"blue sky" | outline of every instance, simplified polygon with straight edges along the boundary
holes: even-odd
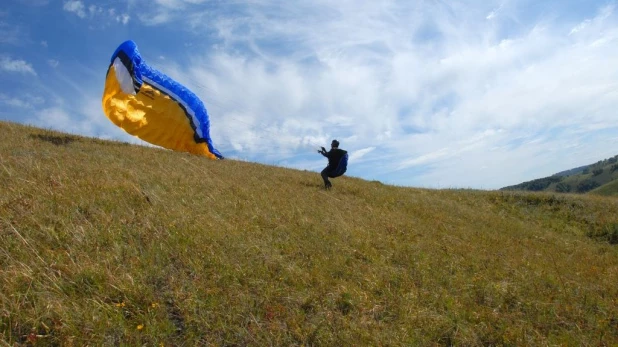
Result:
[[[123,40],[134,39],[147,63],[191,88],[204,102],[210,115],[213,144],[225,157],[319,172],[326,162],[315,150],[335,138],[351,153],[349,175],[396,185],[417,187],[497,189],[618,155],[618,10],[614,1],[578,0],[511,0],[465,1],[451,0],[316,1],[110,0],[4,0],[0,10],[0,119],[96,137],[145,144],[114,126],[102,113],[101,100],[105,75],[111,54]]]

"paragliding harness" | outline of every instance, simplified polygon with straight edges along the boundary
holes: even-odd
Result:
[[[336,169],[330,172],[329,177],[334,178],[338,177],[342,175],[346,172],[347,168],[348,158],[348,154],[346,153],[340,160],[338,165]]]

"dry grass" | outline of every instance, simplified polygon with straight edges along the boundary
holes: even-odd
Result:
[[[464,345],[618,345],[618,247],[603,237],[604,230],[618,230],[618,200],[608,197],[400,188],[348,177],[335,179],[333,191],[322,191],[319,174],[228,160],[218,161],[157,149],[89,139],[0,121],[0,342],[42,345]]]

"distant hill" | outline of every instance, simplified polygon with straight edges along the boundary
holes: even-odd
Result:
[[[551,176],[541,178],[502,188],[499,190],[520,191],[537,191],[567,193],[589,193],[607,195],[616,195],[618,192],[618,185],[615,181],[618,177],[618,155],[596,163],[560,172]]]
[[[565,176],[569,176],[573,175],[580,174],[587,168],[589,167],[589,165],[586,165],[567,170],[557,173],[551,176],[558,176],[562,177]]]

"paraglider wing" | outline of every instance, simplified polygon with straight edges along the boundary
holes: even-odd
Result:
[[[210,135],[210,124],[207,111],[200,99],[186,87],[145,63],[138,50],[135,42],[129,40],[122,43],[112,55],[106,78],[102,101],[104,113],[113,123],[130,134],[150,143],[169,149],[207,156],[212,159],[223,159],[222,155],[213,147]]]

